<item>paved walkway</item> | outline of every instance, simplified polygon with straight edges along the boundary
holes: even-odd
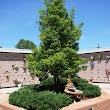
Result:
[[[9,94],[13,92],[19,90],[17,89],[21,89],[18,87],[14,87],[12,88],[4,88],[0,89],[0,110],[25,110],[22,108],[20,108],[9,104],[8,102]]]
[[[21,88],[19,87],[15,87],[11,88],[4,88],[0,89],[0,94],[9,94],[13,92],[18,90],[19,89]]]
[[[9,94],[0,94],[0,103],[4,102],[4,101],[8,100]]]
[[[6,94],[1,93],[3,94],[0,94],[0,110],[27,110],[23,108],[22,108],[12,105],[10,105],[8,101],[9,96],[10,95],[5,93]],[[16,89],[12,89],[8,92],[10,92],[14,91]],[[5,90],[7,89],[3,89]],[[13,91],[11,91],[11,90],[12,90]],[[2,90],[2,92],[3,92],[3,91]],[[7,91],[5,91],[5,92],[6,92]]]
[[[96,85],[98,85],[102,90],[103,88],[103,92],[104,91],[110,95],[110,84],[108,83],[92,83]]]

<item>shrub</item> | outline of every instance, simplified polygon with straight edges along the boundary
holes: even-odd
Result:
[[[9,96],[9,103],[17,106],[22,107],[29,110],[57,110],[61,108],[70,104],[72,100],[71,99],[68,95],[59,93],[56,93],[51,91],[51,92],[49,91],[35,92],[28,89],[23,88],[13,93]]]
[[[48,91],[41,91],[43,92],[39,92],[36,97],[35,100],[32,101],[35,103],[33,107],[34,108],[30,108],[34,110],[36,109],[37,106],[37,110],[57,110],[61,108],[70,104],[72,100],[71,101],[70,97],[65,94],[58,93],[58,94],[54,92],[50,91],[52,92]]]
[[[54,84],[51,85],[51,84],[48,85],[44,83],[46,85],[40,84],[34,84],[26,86],[25,89],[31,89],[29,90],[40,92],[38,91],[43,91],[47,90],[54,91]]]
[[[71,80],[76,87],[80,84],[83,83],[87,83],[89,82],[85,79],[81,78],[71,78]]]
[[[74,77],[76,78],[71,78],[72,83],[73,82],[75,86],[78,86],[78,84],[83,83],[87,83],[89,82],[85,79],[81,78]],[[60,84],[61,83],[62,83],[66,84],[67,82],[67,78],[61,78]]]
[[[23,89],[21,89],[10,94],[9,99],[9,103],[14,105],[28,109],[30,109],[30,105],[29,105],[31,101],[31,98],[32,100],[34,96],[34,92],[30,91],[32,90],[21,88]]]
[[[54,86],[55,87],[53,78],[49,77],[51,78],[48,78],[40,82],[40,84],[34,84],[26,86],[25,88],[28,89],[35,91],[43,91],[47,90],[54,91],[55,90]],[[66,79],[65,77],[66,80],[63,80],[63,78],[60,82],[59,87],[59,92],[64,92],[65,85],[67,81],[67,77]]]
[[[88,98],[92,98],[97,97],[101,95],[100,88],[97,86],[92,84],[86,83],[79,83],[77,87],[77,89],[82,90],[83,91],[83,95]]]
[[[82,78],[78,78],[74,77],[76,78],[71,78],[71,80],[77,89],[84,91],[83,92],[83,96],[88,98],[92,98],[97,97],[101,95],[100,88],[99,87],[92,84],[89,84],[87,80]],[[64,91],[65,85],[67,82],[67,78],[61,78],[60,83],[60,90],[59,91],[63,93]],[[50,90],[48,86],[47,84],[48,90]],[[51,84],[50,85],[48,81],[49,87]],[[49,80],[50,79],[46,80],[49,81]],[[53,84],[52,87],[54,87]],[[51,89],[55,90],[52,88],[51,88]],[[52,81],[52,78],[51,79]]]
[[[38,84],[30,84],[32,85],[28,85],[23,88],[28,89],[34,91],[41,91],[40,86],[42,85]]]
[[[83,96],[89,98],[93,98],[101,95],[100,88],[99,87],[88,83],[88,81],[84,79],[80,78],[71,78],[71,80],[77,89],[84,91],[83,92]],[[34,85],[30,85],[25,88],[27,88],[36,91],[34,90],[38,91],[42,91],[47,90],[54,91],[54,87],[53,78],[49,78],[41,82],[41,84]],[[65,93],[64,92],[65,85],[67,82],[67,78],[62,78],[60,81],[59,88],[59,92]]]
[[[50,77],[42,81],[41,82],[40,84],[43,85],[53,85],[54,84],[54,80],[53,77]]]

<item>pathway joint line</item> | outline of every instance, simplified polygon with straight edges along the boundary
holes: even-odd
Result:
[[[8,98],[1,100],[0,103],[4,102],[8,100]]]

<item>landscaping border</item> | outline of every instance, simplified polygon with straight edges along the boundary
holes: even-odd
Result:
[[[72,104],[68,105],[70,106],[64,107],[60,110],[110,110],[110,95],[105,92],[102,90],[101,91],[101,96],[87,100]]]
[[[105,92],[102,90],[101,91],[101,96],[87,100],[76,103],[73,103],[66,107],[64,107],[60,110],[110,110],[110,95]],[[8,95],[6,93],[6,101],[5,98],[1,99],[3,100],[0,100],[0,110],[27,110],[23,108],[22,108],[12,105],[11,106],[8,102],[8,98],[7,100]],[[3,97],[5,96],[3,93]]]

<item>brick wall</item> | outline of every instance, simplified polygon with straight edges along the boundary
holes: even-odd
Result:
[[[13,87],[18,85],[15,83],[15,81],[16,79],[22,82],[23,85],[26,85],[39,83],[39,81],[37,77],[33,78],[33,75],[32,77],[28,69],[27,68],[23,68],[23,66],[27,66],[27,63],[25,59],[24,61],[24,57],[26,57],[26,55],[24,54],[18,54],[12,53],[14,54],[5,53],[4,54],[0,54],[0,86],[1,88],[6,87]],[[14,64],[15,65],[19,68],[15,69],[13,68]]]
[[[72,104],[68,105],[70,106],[64,107],[60,110],[110,110],[110,95],[109,95],[103,91],[102,92],[102,93],[100,97],[95,98],[91,99],[76,103]],[[89,109],[92,108],[94,109]]]
[[[93,110],[110,110],[110,99],[103,101],[89,106],[82,108],[76,110],[90,110],[88,109]],[[92,109],[89,108],[94,108]]]
[[[107,75],[106,73],[106,69],[110,69],[110,60],[109,60],[105,57],[108,55],[110,55],[110,52],[102,52],[98,53],[93,53],[85,54],[81,54],[79,55],[83,58],[85,58],[89,61],[84,65],[88,67],[87,68],[84,72],[83,70],[79,71],[78,75],[83,78],[87,79],[89,82],[89,80],[92,76],[93,80],[93,82],[110,82],[110,75]],[[100,60],[98,57],[99,53],[102,57]],[[91,58],[89,57],[94,56],[94,60],[89,59]],[[95,66],[91,66],[91,62],[92,64]]]

